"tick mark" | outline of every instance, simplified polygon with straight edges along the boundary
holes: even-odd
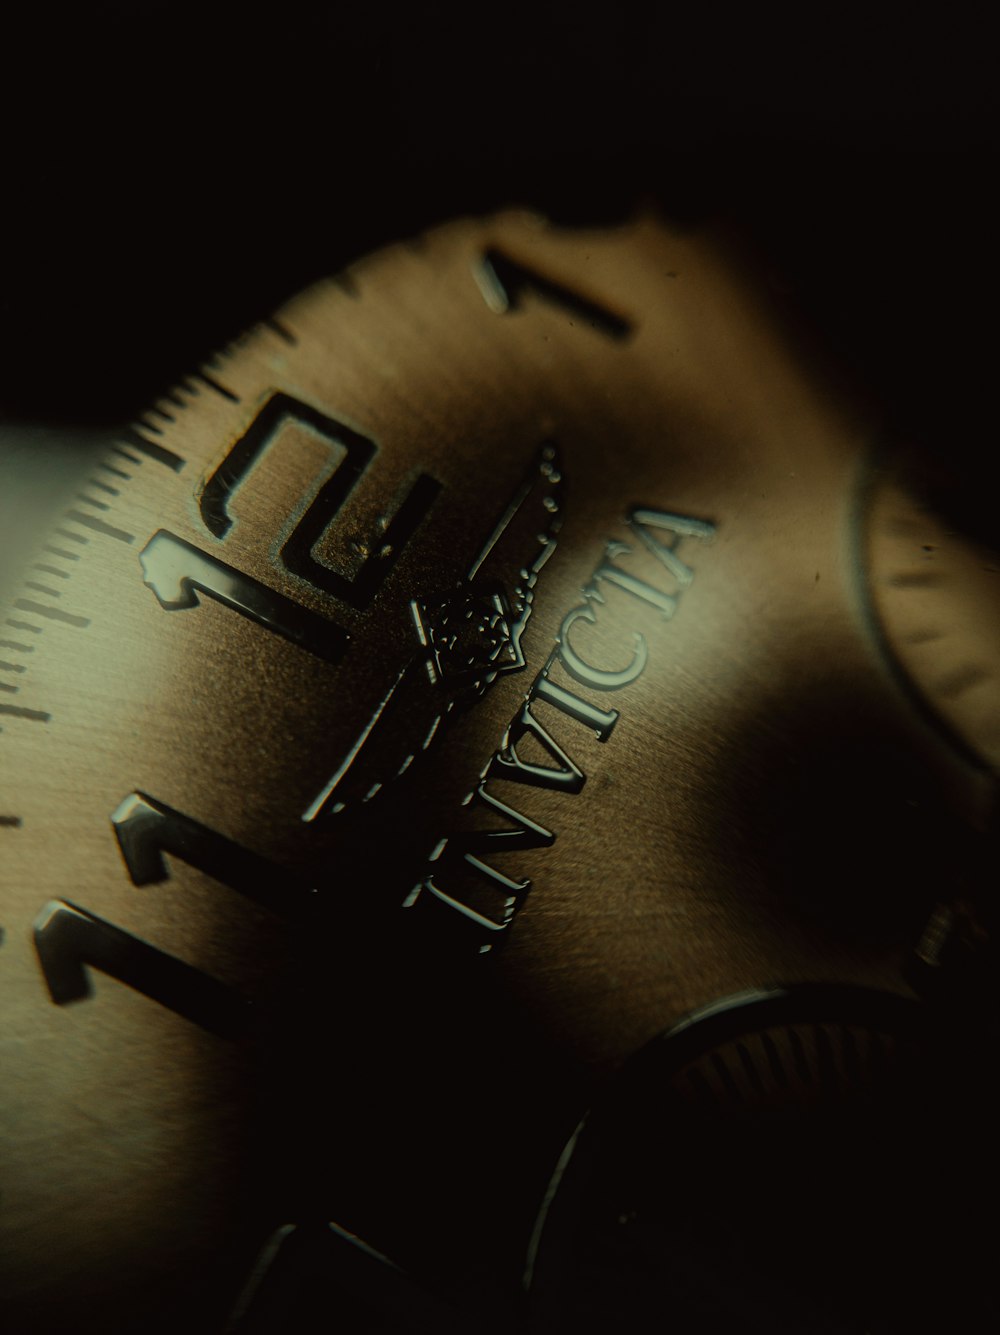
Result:
[[[0,715],[4,715],[24,719],[28,721],[36,721],[46,723],[50,721],[52,715],[47,712],[8,704],[0,703]]]
[[[43,550],[67,560],[76,561],[80,560],[80,554],[71,552],[51,545],[44,545]]]
[[[5,624],[14,628],[34,632],[32,633],[40,634],[44,628],[33,624],[24,622],[16,619],[6,619]]]
[[[904,638],[905,642],[911,644],[919,644],[928,643],[939,640],[943,637],[943,632],[937,629],[919,629],[908,634]]]
[[[55,597],[60,597],[61,595],[59,591],[32,580],[25,580],[23,586],[46,594]]]
[[[347,272],[343,272],[332,277],[331,282],[349,297],[355,300],[359,299],[360,294],[357,281]]]
[[[27,670],[25,665],[12,663],[4,660],[0,660],[0,670],[3,670],[18,673],[23,673]]]
[[[116,478],[121,478],[125,482],[132,482],[132,474],[123,469],[117,469],[113,463],[99,463],[99,469],[104,469],[105,473],[114,473]],[[95,483],[95,486],[100,486],[102,483]],[[120,495],[119,491],[115,491],[115,495]]]
[[[121,434],[121,439],[135,449],[150,458],[178,473],[184,467],[184,461],[178,454],[162,445],[147,439],[134,427],[128,427]]]
[[[61,609],[46,606],[27,599],[16,599],[14,606],[19,610],[30,612],[66,624],[81,628],[88,626],[91,622],[88,618],[65,612]]]
[[[761,1035],[761,1040],[773,1077],[779,1088],[788,1089],[789,1079],[776,1044],[770,1033],[764,1031]]]
[[[806,1051],[804,1043],[798,1032],[794,1029],[789,1029],[788,1038],[797,1075],[804,1084],[812,1083],[812,1073],[806,1057]]]
[[[196,377],[202,381],[210,388],[218,394],[229,401],[234,402],[240,402],[240,397],[212,377],[202,372],[196,372]]]
[[[44,563],[35,563],[33,567],[35,569],[65,579],[70,579],[70,572],[68,572]]]
[[[931,570],[900,572],[889,577],[887,583],[891,586],[903,589],[910,588],[928,587],[942,582],[942,576],[939,572]]]
[[[20,816],[6,815],[0,815],[0,827],[15,828],[20,828],[22,825],[22,819]]]
[[[115,527],[96,517],[74,510],[68,510],[67,517],[80,524],[104,535],[129,544],[134,543],[134,535]]]
[[[95,478],[88,479],[88,484],[101,490],[108,494],[118,497],[121,494],[119,489]]]
[[[286,342],[293,345],[297,344],[298,340],[297,336],[283,324],[274,317],[266,317],[261,323],[276,333]]]

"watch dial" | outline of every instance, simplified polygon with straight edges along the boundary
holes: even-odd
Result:
[[[946,877],[958,867],[983,776],[919,727],[870,650],[851,579],[850,520],[867,434],[775,318],[766,297],[718,237],[672,232],[648,216],[611,231],[564,231],[524,212],[453,224],[383,252],[312,288],[179,383],[101,448],[20,563],[0,624],[0,841],[4,892],[0,984],[5,1021],[2,1293],[11,1330],[216,1331],[276,1228],[330,1221],[472,1305],[513,1282],[553,1146],[589,1089],[690,1008],[748,986],[831,978],[906,992],[900,967]]]
[[[918,709],[973,764],[995,774],[1000,766],[1000,558],[994,545],[964,532],[960,517],[946,517],[934,507],[934,489],[900,459],[883,458],[873,470],[864,534],[869,599],[874,625],[892,670]]]

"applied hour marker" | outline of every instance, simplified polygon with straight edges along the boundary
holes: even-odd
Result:
[[[158,530],[139,554],[145,582],[165,610],[172,611],[196,608],[200,605],[199,593],[231,608],[251,621],[330,662],[339,662],[346,650],[350,636],[338,625],[165,530]]]
[[[185,1018],[222,1037],[237,1038],[247,1030],[253,1009],[247,999],[216,979],[70,902],[55,900],[45,905],[34,924],[34,944],[53,1003],[60,1006],[85,1000],[95,994],[88,970],[95,970],[126,984]]]
[[[626,340],[634,331],[634,325],[621,315],[511,259],[499,250],[491,247],[486,250],[473,274],[486,304],[496,314],[502,315],[520,309],[523,292],[531,291],[539,298],[577,317],[596,331],[613,340]]]

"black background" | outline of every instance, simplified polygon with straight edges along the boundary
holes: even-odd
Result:
[[[376,247],[458,214],[525,202],[569,222],[613,219],[646,198],[686,223],[724,216],[753,240],[776,284],[883,414],[891,434],[924,441],[962,474],[960,504],[974,528],[993,522],[982,496],[982,447],[991,430],[992,217],[986,202],[991,169],[991,43],[962,11],[802,5],[794,17],[749,6],[406,5],[369,7],[285,0],[272,4],[119,2],[39,9],[6,18],[0,50],[4,99],[0,268],[0,411],[9,420],[113,423],[126,418],[217,346],[307,282]]]

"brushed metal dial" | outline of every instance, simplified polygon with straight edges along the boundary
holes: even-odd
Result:
[[[834,400],[723,244],[642,218],[613,232],[563,232],[524,212],[454,224],[383,252],[303,294],[169,392],[97,458],[87,480],[25,558],[0,626],[3,1089],[2,1292],[14,1327],[132,1330],[215,1328],[265,1238],[283,1223],[329,1218],[441,1283],[501,1284],[567,1111],[586,1087],[690,1008],[748,986],[830,978],[905,991],[898,969],[954,845],[925,813],[974,807],[980,779],[918,725],[879,665],[858,614],[847,533],[866,430],[856,411]]]

